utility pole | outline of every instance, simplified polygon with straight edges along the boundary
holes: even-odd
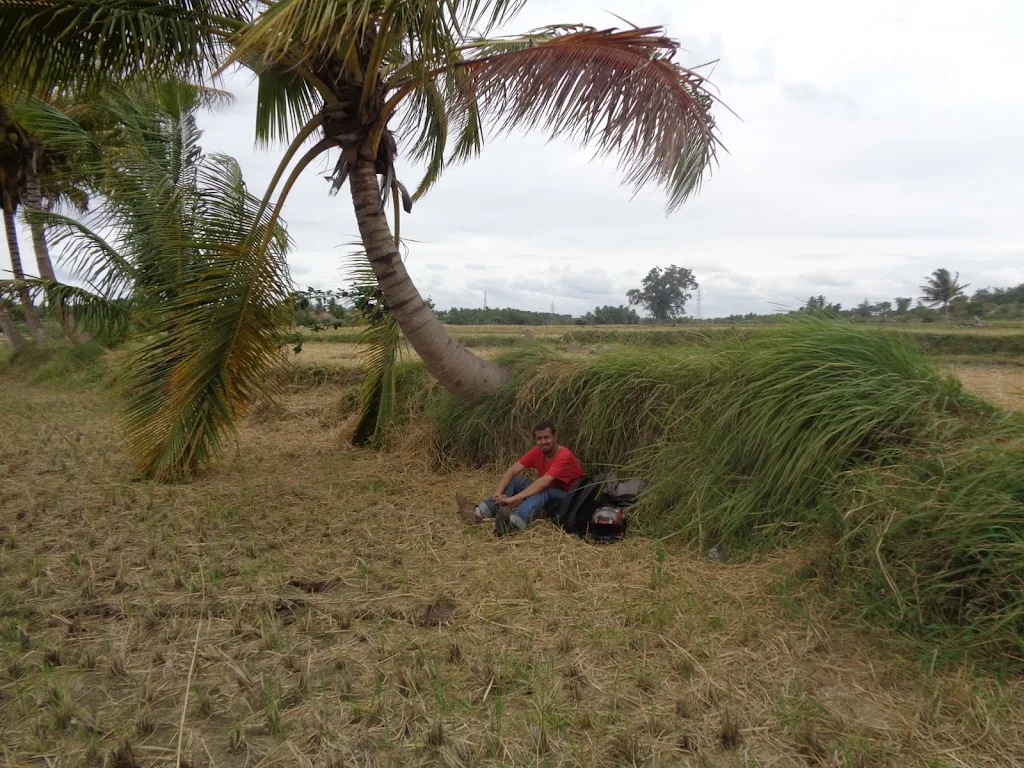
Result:
[[[550,319],[549,324],[552,325],[554,324],[556,311],[555,303],[552,301],[550,305]]]
[[[485,289],[484,294],[484,307],[485,311],[488,307],[487,306],[487,292]]]
[[[698,285],[697,292],[697,319],[700,320],[702,319],[702,290]]]

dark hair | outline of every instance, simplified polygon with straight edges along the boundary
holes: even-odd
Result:
[[[539,431],[542,431],[550,429],[553,435],[557,434],[557,430],[555,424],[552,420],[545,419],[539,421],[534,425],[533,430],[534,434]]]

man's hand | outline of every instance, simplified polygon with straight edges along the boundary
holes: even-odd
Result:
[[[514,477],[518,474],[524,471],[525,467],[517,461],[507,469],[500,481],[495,493],[492,495],[495,502],[500,504],[507,503],[507,497],[505,492]]]
[[[513,510],[516,509],[522,500],[519,496],[508,496],[504,494],[499,494],[494,497],[495,504],[507,506]]]

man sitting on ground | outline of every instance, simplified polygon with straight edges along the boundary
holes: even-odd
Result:
[[[500,537],[514,528],[522,532],[542,509],[554,511],[572,486],[584,473],[581,464],[568,448],[559,444],[555,425],[550,421],[541,421],[534,426],[534,437],[536,445],[506,470],[494,495],[474,507],[460,492],[455,495],[460,514],[467,523],[478,523],[491,518],[495,520],[495,534]],[[538,479],[532,483],[521,475],[526,468],[536,469]]]

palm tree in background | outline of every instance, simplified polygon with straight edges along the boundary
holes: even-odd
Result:
[[[97,145],[93,142],[87,146],[93,155],[84,157],[77,154],[78,149],[59,151],[47,139],[55,139],[58,143],[65,137],[64,130],[75,114],[79,122],[74,124],[77,132],[83,123],[99,138],[104,130],[109,133],[111,126],[103,126],[89,120],[89,114],[96,112],[87,104],[76,104],[72,99],[64,98],[47,103],[9,87],[0,96],[0,112],[9,129],[8,140],[15,138],[17,143],[8,154],[12,167],[8,175],[17,180],[15,193],[20,200],[26,223],[30,230],[38,277],[44,280],[57,282],[43,221],[31,212],[61,210],[83,214],[87,211],[91,192],[95,192],[96,180],[87,177],[84,172],[96,158]],[[62,315],[61,320],[66,337],[74,341],[83,340],[76,332],[72,318]],[[20,280],[24,275],[15,270],[15,277]]]
[[[25,175],[26,157],[31,154],[32,140],[2,102],[0,102],[0,203],[7,246],[11,263],[11,270],[16,280],[24,280],[25,275],[16,223],[16,215],[22,203],[25,190]],[[18,295],[24,317],[32,338],[38,343],[46,341],[47,335],[35,311],[30,292],[23,286]],[[17,334],[12,336],[7,333],[14,347],[23,346],[24,340]],[[6,331],[8,325],[5,320],[1,320]]]
[[[942,306],[945,318],[948,322],[949,316],[949,303],[964,294],[965,289],[970,286],[958,284],[959,272],[954,277],[947,268],[938,268],[926,279],[926,283],[920,287],[922,294],[921,300],[930,306]]]
[[[463,399],[496,390],[510,378],[506,368],[478,357],[452,339],[412,283],[398,250],[399,217],[440,178],[445,166],[472,158],[482,149],[485,133],[535,128],[618,158],[627,183],[637,189],[654,182],[667,189],[670,211],[682,204],[697,187],[713,162],[718,143],[710,93],[702,75],[675,62],[678,46],[657,27],[599,30],[579,25],[553,26],[515,37],[492,37],[494,31],[517,15],[524,0],[188,0],[70,0],[60,3],[1,0],[0,76],[35,92],[68,89],[81,93],[111,78],[176,75],[198,77],[236,63],[250,68],[258,77],[256,135],[259,143],[289,142],[264,199],[276,218],[296,179],[319,155],[337,151],[331,189],[337,193],[347,180],[363,246],[391,314],[426,366],[445,388]],[[410,156],[424,164],[427,172],[410,193],[394,172],[400,136]],[[387,198],[392,197],[394,234],[386,217]],[[269,234],[262,235],[256,249],[267,247]]]

